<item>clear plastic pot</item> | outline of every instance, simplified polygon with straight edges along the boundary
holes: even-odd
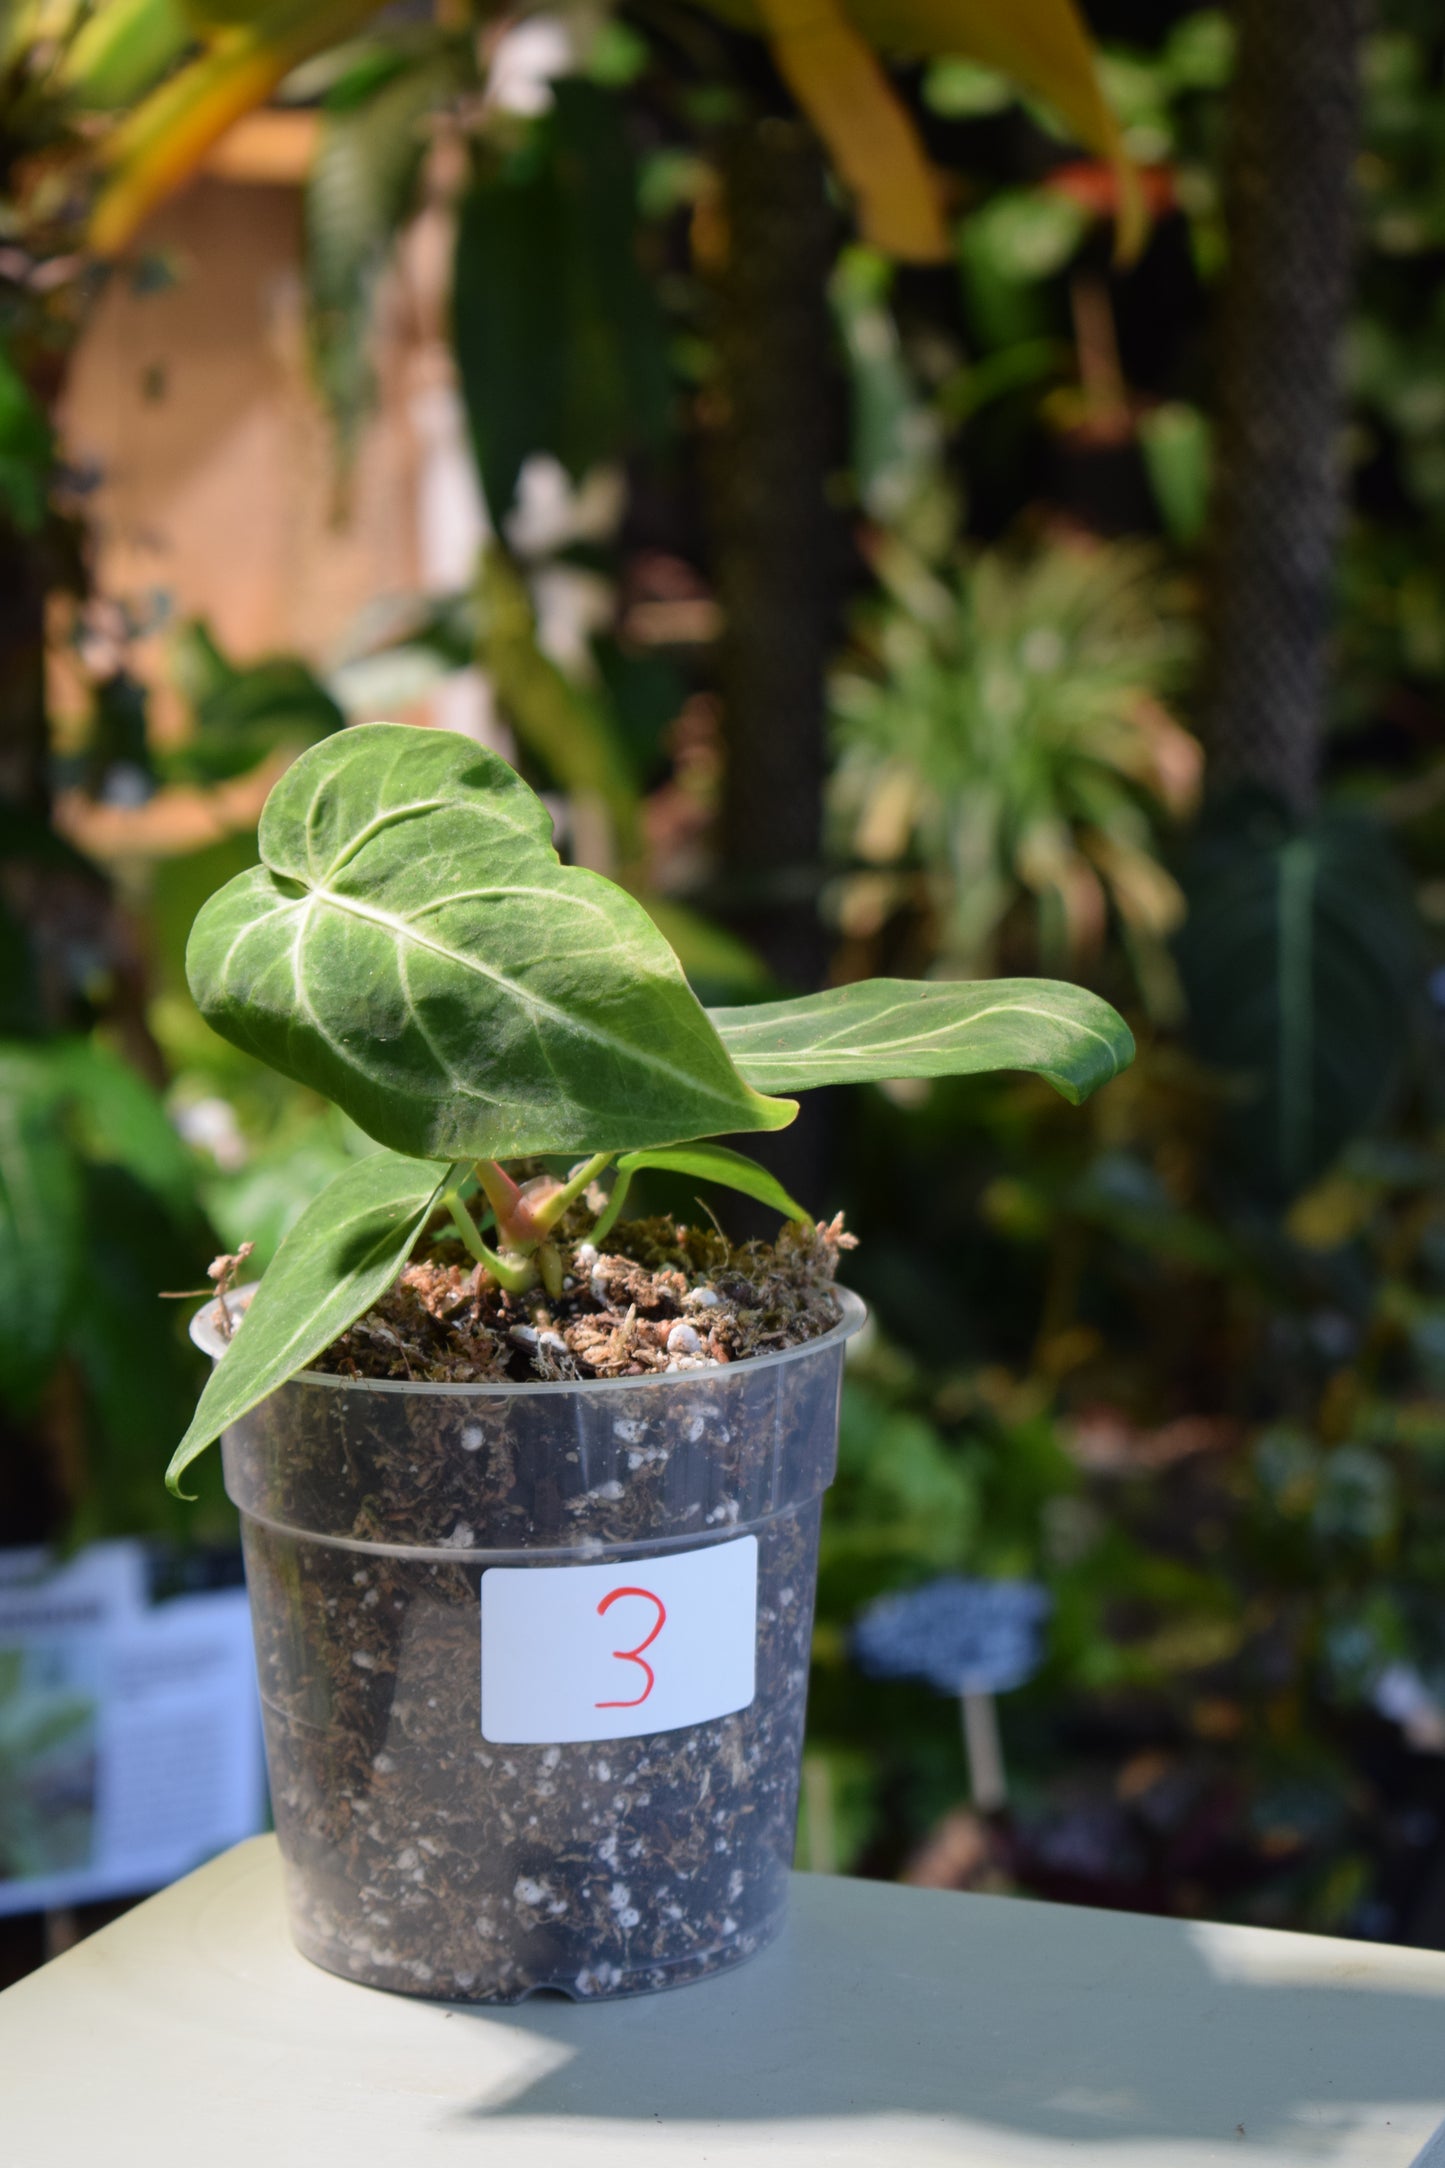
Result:
[[[226,1487],[241,1512],[273,1801],[295,1941],[320,1966],[371,1985],[453,1999],[512,2002],[544,1989],[582,1998],[642,1993],[708,1975],[760,1950],[780,1928],[794,1837],[822,1494],[834,1474],[844,1344],[865,1315],[858,1298],[840,1290],[840,1324],[810,1344],[731,1365],[637,1379],[525,1385],[433,1386],[300,1374],[224,1435]],[[213,1357],[222,1351],[208,1305],[192,1332]]]

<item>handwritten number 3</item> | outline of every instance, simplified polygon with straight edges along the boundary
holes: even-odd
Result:
[[[646,1589],[628,1586],[615,1588],[598,1603],[598,1615],[605,1615],[611,1605],[621,1598],[639,1597],[656,1607],[657,1618],[650,1632],[630,1650],[617,1650],[612,1652],[615,1659],[637,1664],[646,1676],[646,1683],[641,1693],[631,1700],[599,1701],[593,1705],[600,1709],[636,1707],[647,1700],[656,1682],[654,1671],[642,1653],[656,1640],[666,1622],[666,1609],[661,1599]]]

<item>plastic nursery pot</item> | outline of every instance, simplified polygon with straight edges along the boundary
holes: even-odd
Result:
[[[841,1322],[806,1345],[730,1365],[636,1379],[520,1385],[411,1385],[302,1372],[224,1436],[226,1487],[241,1512],[273,1802],[295,1942],[318,1965],[364,1983],[450,1999],[514,2002],[543,1989],[581,1999],[642,1993],[693,1980],[745,1960],[779,1931],[793,1850],[822,1496],[834,1473],[844,1344],[865,1316],[858,1298],[840,1289]],[[192,1334],[213,1357],[223,1350],[208,1305]]]

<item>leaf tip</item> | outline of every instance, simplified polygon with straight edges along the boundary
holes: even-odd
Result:
[[[798,1099],[790,1097],[780,1097],[754,1092],[758,1106],[767,1110],[767,1119],[761,1126],[770,1131],[777,1131],[789,1127],[797,1119],[800,1109]]]
[[[185,1502],[196,1502],[200,1493],[188,1492],[182,1487],[181,1479],[192,1463],[216,1440],[218,1433],[212,1430],[201,1432],[202,1413],[199,1407],[195,1418],[173,1453],[165,1474],[165,1486],[170,1495]]]
[[[185,1491],[181,1483],[181,1477],[192,1456],[181,1457],[183,1448],[178,1450],[165,1474],[165,1486],[170,1495],[184,1502],[197,1502],[199,1493]]]

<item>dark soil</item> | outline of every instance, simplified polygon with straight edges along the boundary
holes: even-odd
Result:
[[[544,1986],[582,1997],[643,1992],[731,1966],[769,1940],[781,1920],[794,1834],[821,1495],[833,1472],[841,1343],[783,1364],[750,1360],[816,1339],[839,1321],[832,1283],[842,1229],[787,1230],[775,1245],[733,1246],[717,1233],[652,1221],[620,1227],[601,1256],[567,1244],[568,1285],[557,1300],[499,1297],[439,1248],[322,1358],[336,1382],[294,1380],[226,1435],[227,1484],[242,1510],[275,1811],[298,1943],[324,1966],[375,1985],[455,1998],[512,2001]],[[480,1733],[480,1580],[490,1566],[642,1561],[747,1534],[758,1537],[757,1694],[748,1709],[714,1721],[638,1737],[554,1745],[493,1745]],[[483,1390],[398,1392],[404,1379]]]
[[[840,1251],[855,1245],[838,1220],[815,1229],[789,1224],[774,1243],[733,1244],[714,1228],[678,1226],[665,1218],[619,1224],[601,1253],[584,1237],[562,1245],[565,1274],[560,1297],[508,1295],[468,1262],[458,1262],[456,1241],[409,1265],[388,1295],[332,1345],[313,1367],[346,1376],[456,1383],[636,1376],[701,1368],[798,1345],[832,1328],[839,1318],[833,1283]]]

